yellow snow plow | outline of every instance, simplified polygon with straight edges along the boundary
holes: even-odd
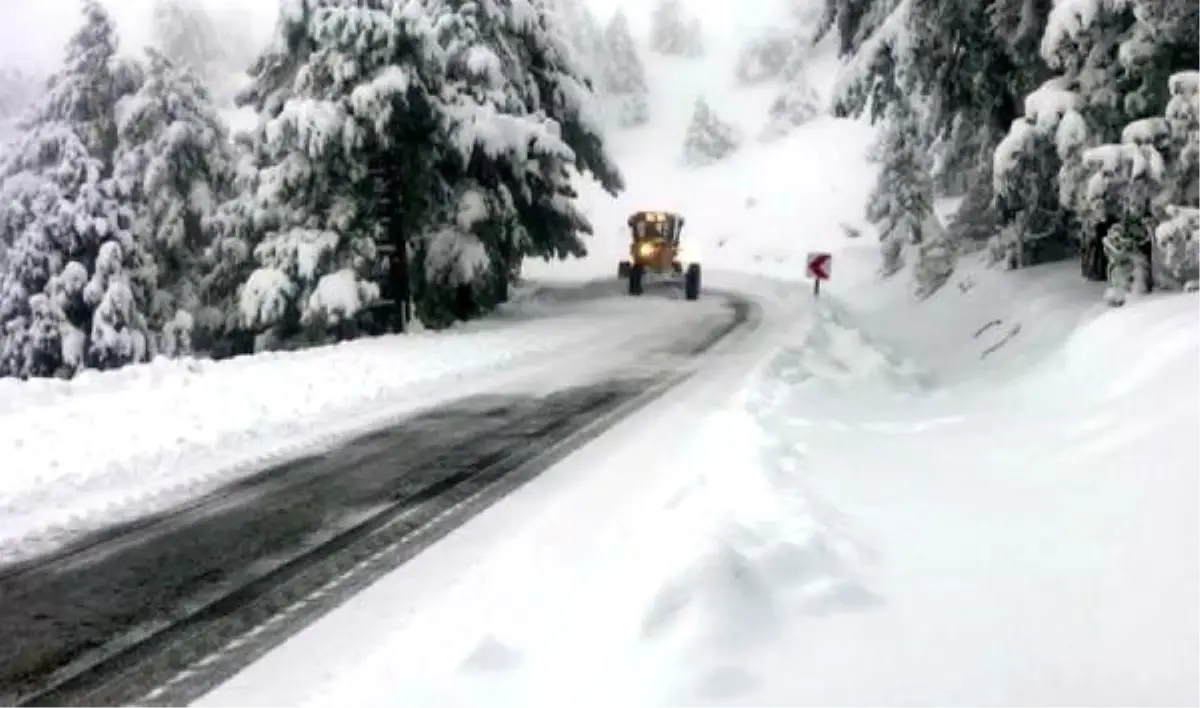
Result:
[[[682,283],[686,300],[696,300],[699,294],[701,279],[701,265],[697,262],[685,263],[682,256],[680,234],[685,221],[681,215],[662,211],[639,211],[631,214],[627,221],[631,234],[630,259],[618,262],[618,276],[628,280],[629,295],[639,296],[643,293],[647,275],[655,279]]]

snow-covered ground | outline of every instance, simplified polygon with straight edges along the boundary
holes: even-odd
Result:
[[[871,175],[864,157],[871,131],[859,124],[823,118],[771,147],[751,147],[721,166],[690,172],[680,169],[677,153],[694,93],[702,87],[752,132],[769,94],[725,87],[719,61],[651,65],[654,123],[618,139],[631,190],[615,205],[593,195],[598,237],[587,262],[530,268],[538,277],[566,279],[610,274],[625,246],[624,215],[634,208],[676,208],[689,217],[684,247],[702,245],[711,280],[758,295],[772,313],[765,332],[707,369],[707,376],[637,414],[292,639],[202,700],[202,705],[910,705],[1195,705],[1200,684],[1200,451],[1200,315],[1196,295],[1157,295],[1111,311],[1071,264],[1004,274],[969,258],[946,287],[927,302],[914,301],[906,272],[878,284],[874,238],[846,239],[840,224],[858,222]],[[816,302],[797,279],[807,250],[834,251],[834,279]]]
[[[701,388],[686,390],[636,417],[500,504],[268,656],[201,702],[206,705],[321,705],[366,702],[376,705],[897,705],[1180,705],[1196,703],[1200,661],[1197,502],[1200,332],[1195,296],[1166,296],[1114,311],[1097,308],[1095,288],[1074,283],[1069,268],[1035,269],[1019,275],[970,268],[958,278],[972,287],[945,289],[929,303],[797,306],[771,353],[744,352]],[[1017,335],[974,333],[995,319]]]

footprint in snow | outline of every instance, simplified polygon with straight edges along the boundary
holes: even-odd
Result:
[[[462,663],[460,669],[467,672],[502,671],[513,669],[521,663],[521,655],[512,647],[490,635],[481,641]]]
[[[668,632],[677,622],[692,599],[691,593],[683,584],[678,582],[669,584],[662,588],[654,598],[643,618],[641,626],[641,635],[643,639],[649,640],[654,639]]]
[[[761,683],[761,679],[746,667],[733,665],[711,667],[701,673],[676,698],[681,700],[672,702],[694,705],[708,705],[732,702],[747,698]]]

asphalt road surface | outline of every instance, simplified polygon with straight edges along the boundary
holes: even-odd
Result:
[[[626,377],[542,396],[489,396],[470,398],[414,417],[396,427],[364,437],[335,450],[272,468],[183,508],[107,531],[50,557],[0,569],[0,705],[181,705],[198,697],[295,632],[403,562],[615,422],[621,412],[647,402],[676,382],[659,374],[641,379]],[[748,318],[747,305],[733,302],[727,323],[699,335],[679,354],[698,354]]]

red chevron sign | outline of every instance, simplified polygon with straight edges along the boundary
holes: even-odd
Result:
[[[828,253],[810,253],[807,257],[807,273],[808,277],[818,280],[829,280],[830,278],[832,256]]]

